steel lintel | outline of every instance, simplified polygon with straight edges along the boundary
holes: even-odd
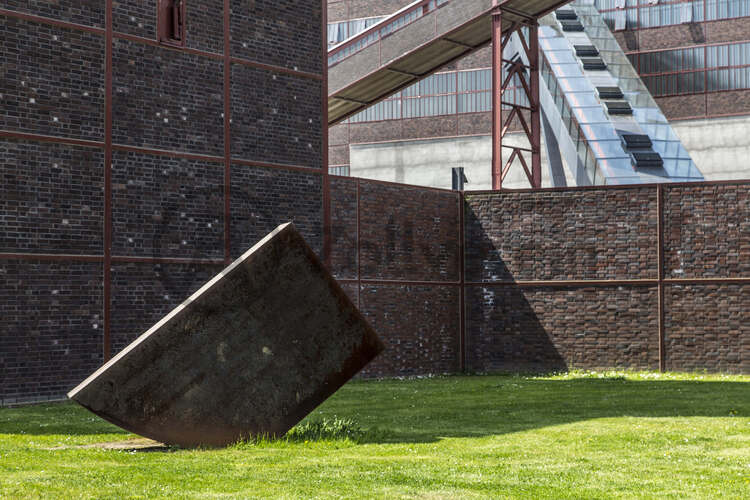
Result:
[[[505,12],[501,7],[492,11],[492,29],[493,123],[492,180],[493,190],[500,190],[504,180],[516,159],[520,163],[533,189],[541,189],[541,114],[540,100],[538,23],[535,19],[527,23],[513,23],[511,30],[502,31],[502,22]],[[512,151],[507,162],[503,162],[503,139],[510,129],[510,125],[515,117],[520,123],[530,145],[530,148],[504,146]],[[520,39],[529,64],[525,64],[520,60],[509,61],[503,58],[503,51],[514,32]],[[529,106],[517,104],[502,98],[514,80],[514,76],[520,81],[522,90],[529,102]],[[502,73],[503,66],[512,63],[505,80]],[[505,121],[503,116],[503,104],[511,110]],[[525,154],[531,156],[530,166]],[[527,122],[524,113],[531,118]],[[528,35],[524,37],[524,28]]]

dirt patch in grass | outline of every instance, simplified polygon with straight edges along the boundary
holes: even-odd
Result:
[[[91,444],[74,446],[65,446],[46,448],[49,450],[76,449],[96,449],[145,452],[150,451],[168,451],[172,448],[160,442],[145,438],[135,438],[126,440],[110,442],[95,443]]]

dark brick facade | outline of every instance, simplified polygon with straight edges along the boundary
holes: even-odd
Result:
[[[21,252],[100,255],[103,250],[101,236],[104,225],[104,155],[99,149],[48,143],[39,143],[0,139],[0,253],[17,253]]]
[[[118,263],[113,266],[112,283],[112,349],[115,354],[151,327],[165,315],[221,271],[222,267],[194,264],[126,263]]]
[[[458,195],[454,193],[375,183],[361,182],[359,202],[359,246],[361,279],[455,282],[459,280],[459,208]]]
[[[222,83],[223,65],[220,61],[169,49],[119,39],[114,41],[113,143],[167,150],[182,151],[201,154],[222,155],[224,150],[223,92]]]
[[[666,348],[666,368],[670,370],[685,371],[696,371],[703,370],[750,374],[750,288],[749,284],[671,285],[667,287],[665,301],[667,313],[665,342]]]
[[[335,277],[339,279],[357,279],[359,258],[358,253],[358,180],[347,178],[332,178],[331,183],[331,229],[332,237],[331,260],[331,269]]]
[[[233,259],[239,257],[267,234],[281,224],[292,221],[308,243],[318,255],[322,255],[322,189],[321,176],[314,172],[308,173],[279,169],[241,165],[234,164],[231,171],[231,246]]]
[[[349,178],[335,178],[332,184],[334,271],[388,346],[388,350],[362,373],[366,376],[400,376],[450,371],[503,372],[622,368],[750,372],[750,306],[747,302],[750,271],[750,183],[706,183],[657,186],[644,186],[465,194],[463,232],[454,212],[456,193]],[[461,233],[465,245],[463,270],[445,264],[460,261]],[[663,241],[663,280],[659,280],[659,240]],[[685,279],[716,279],[717,283],[684,283]],[[465,304],[463,326],[459,306],[462,287]],[[465,338],[463,361],[460,339],[463,329]],[[663,292],[664,306],[661,317],[659,303]]]
[[[138,36],[155,40],[157,36],[157,7],[155,2],[147,1],[115,1],[113,5],[113,27],[116,32]]]
[[[546,287],[490,286],[471,286],[467,290],[467,369],[476,372],[535,372],[576,368],[595,369],[618,368],[653,370],[659,369],[657,315],[658,297],[656,287]]]
[[[332,183],[332,271],[388,347],[387,351],[361,372],[364,377],[421,375],[436,373],[452,373],[460,370],[460,202],[459,193],[349,178],[333,178]]]
[[[321,132],[323,101],[322,3],[276,2],[234,2],[225,31],[224,0],[186,1],[186,48],[162,45],[157,39],[157,0],[105,0],[90,2],[71,0],[10,0],[3,3],[0,18],[1,67],[0,98],[0,300],[0,404],[60,398],[101,364],[107,355],[118,351],[218,272],[229,257],[247,249],[278,224],[293,219],[319,255],[323,256],[324,206],[323,138]],[[225,34],[233,25],[232,40],[253,44],[250,51],[239,46],[225,55]],[[113,22],[110,31],[104,23],[110,8]],[[236,62],[228,74],[225,70],[227,60]],[[111,33],[112,60],[106,57]]]
[[[117,151],[114,155],[112,166],[112,188],[113,254],[118,255],[186,258],[223,258],[224,208],[224,164]]]
[[[191,48],[216,53],[223,53],[224,34],[223,25],[224,7],[223,9],[224,0],[186,0],[186,45]]]
[[[78,0],[3,0],[2,8],[10,10],[78,24],[85,26],[98,27],[103,28],[105,24],[105,1]],[[120,3],[137,3],[133,1]]]
[[[730,185],[697,185],[693,187],[665,187],[665,266],[667,276],[674,278],[722,278],[739,277],[750,278],[750,192],[745,186]]]
[[[656,192],[653,188],[609,190],[552,191],[535,194],[522,193],[514,194],[467,196],[466,231],[467,246],[466,272],[468,281],[622,279],[644,279],[657,277],[657,256],[653,251],[657,243]]]
[[[0,15],[0,65],[3,69],[3,77],[0,89],[0,130],[10,130],[45,135],[101,141],[104,137],[104,39],[101,35],[42,24]]]
[[[408,376],[458,372],[460,367],[459,312],[459,287],[440,285],[407,285],[370,284],[361,286],[359,299],[361,311],[386,345],[386,350],[361,372],[363,376]]]
[[[232,157],[251,161],[302,166],[320,169],[322,157],[322,116],[320,110],[321,82],[250,67],[234,63],[232,67]]]
[[[0,354],[0,405],[13,403],[57,398],[95,370],[102,363],[103,297],[102,285],[103,277],[101,264],[80,262],[55,262],[0,260]]]
[[[230,0],[232,53],[235,57],[294,70],[320,74],[323,70],[323,50],[320,29],[322,25],[322,3],[315,1],[291,1],[279,2],[275,0]],[[269,11],[274,16],[268,16]]]

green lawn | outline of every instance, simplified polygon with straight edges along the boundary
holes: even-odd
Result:
[[[516,498],[750,498],[750,377],[640,373],[577,373],[548,377],[483,376],[356,382],[347,385],[309,417],[313,420],[355,419],[365,436],[353,439],[281,441],[246,444],[216,450],[160,449],[147,451],[104,449],[87,445],[135,438],[71,403],[0,410],[0,498],[151,498],[279,497]]]

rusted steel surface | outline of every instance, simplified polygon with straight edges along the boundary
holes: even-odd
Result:
[[[338,389],[383,350],[384,346],[375,333],[291,223],[280,226],[72,391],[69,397],[103,418],[130,431],[168,444],[222,446],[256,434],[282,435]]]

